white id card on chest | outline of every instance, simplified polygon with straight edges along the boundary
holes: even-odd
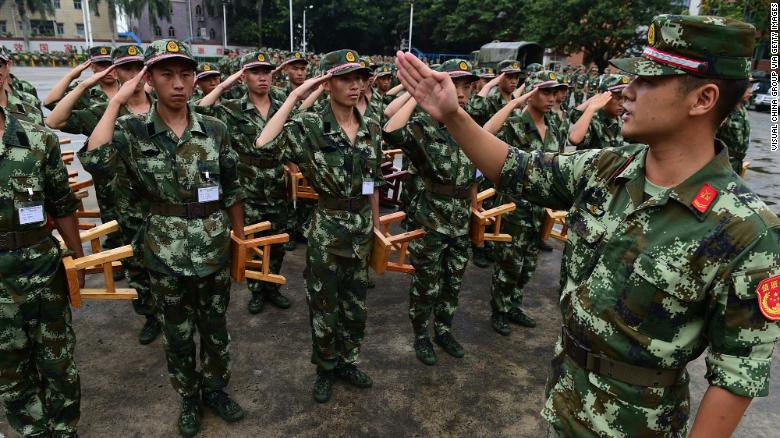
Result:
[[[42,203],[26,203],[21,206],[18,210],[19,224],[24,225],[43,222],[45,219],[44,208]]]
[[[374,181],[370,179],[365,179],[362,184],[362,195],[372,195],[374,192]]]
[[[198,202],[203,203],[217,201],[220,199],[219,189],[219,185],[207,185],[205,186],[201,186],[197,188]]]

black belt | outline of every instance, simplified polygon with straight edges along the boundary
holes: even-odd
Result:
[[[242,163],[256,167],[265,168],[270,168],[281,167],[282,163],[276,160],[263,158],[239,152],[238,153],[239,158]]]
[[[601,354],[595,352],[584,346],[563,326],[562,330],[563,348],[567,355],[580,367],[589,371],[634,385],[648,387],[666,387],[678,384],[686,369],[659,369],[642,367],[618,361]]]
[[[361,196],[349,198],[331,198],[320,195],[318,202],[320,208],[348,211],[354,213],[359,211],[369,203],[369,196]]]
[[[463,187],[459,187],[455,185],[440,184],[438,183],[426,180],[425,183],[426,191],[439,195],[462,199],[470,199],[472,192],[471,186]]]
[[[183,204],[156,203],[151,205],[151,213],[156,215],[180,217],[189,219],[198,218],[203,218],[207,217],[221,209],[219,201],[211,201],[213,202],[200,203],[196,202]]]
[[[0,232],[0,250],[10,251],[34,245],[50,235],[50,232],[44,227],[32,229],[33,230],[10,232]]]

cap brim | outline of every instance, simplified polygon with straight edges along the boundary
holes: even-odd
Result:
[[[638,76],[658,76],[681,75],[689,74],[686,71],[665,65],[644,57],[635,57],[631,58],[621,58],[609,60],[609,63],[620,70]]]
[[[198,80],[211,76],[218,75],[222,74],[218,71],[214,70],[210,71],[207,71],[196,74],[196,80]]]
[[[515,69],[509,68],[511,69],[504,69],[499,73],[511,73],[509,74],[516,73],[520,73],[523,71],[520,69]]]
[[[144,63],[144,59],[143,56],[138,55],[140,56],[129,56],[121,58],[115,59],[113,62],[114,65],[117,66],[129,63],[136,62]]]
[[[310,63],[304,58],[297,58],[293,59],[290,59],[283,62],[282,62],[280,66],[284,66],[290,64],[298,62],[301,62],[308,65]]]
[[[165,60],[174,59],[182,59],[187,61],[196,67],[197,66],[197,62],[191,58],[183,54],[171,53],[168,53],[160,55],[151,58],[145,61],[145,65],[148,67]]]
[[[339,70],[330,74],[332,74],[332,76],[340,76],[354,72],[364,72],[369,75],[373,72],[370,68],[366,67],[355,66],[353,67],[348,67],[342,70]]]
[[[261,62],[257,61],[255,62],[251,62],[246,64],[241,68],[247,69],[247,70],[261,67],[265,67],[273,69],[277,67],[273,64],[268,62]]]
[[[107,62],[111,63],[113,58],[109,55],[100,55],[98,56],[90,57],[90,61],[93,63],[100,62]]]
[[[447,72],[452,79],[466,78],[475,81],[479,78],[478,77],[472,73],[463,71],[449,71],[451,72]]]

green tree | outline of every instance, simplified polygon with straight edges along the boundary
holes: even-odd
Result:
[[[644,0],[627,2],[623,0],[601,0],[597,2],[590,0],[561,0],[554,2],[546,0],[530,0],[527,4],[524,34],[531,40],[539,42],[543,46],[556,49],[567,54],[583,51],[585,64],[595,63],[602,72],[611,58],[622,56],[627,51],[644,45],[645,34],[648,25],[654,16],[663,13],[681,13],[680,6],[673,7],[671,0]]]

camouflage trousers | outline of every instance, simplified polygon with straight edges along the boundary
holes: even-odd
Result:
[[[538,228],[516,225],[506,221],[502,226],[502,231],[509,234],[513,237],[512,242],[493,244],[495,259],[495,264],[492,278],[491,297],[491,309],[496,312],[507,313],[514,308],[521,308],[523,296],[523,289],[529,281],[536,268],[539,252],[539,232]]]
[[[149,273],[145,266],[143,256],[142,241],[134,238],[143,223],[143,219],[132,212],[127,211],[120,207],[121,203],[118,199],[116,211],[123,241],[128,243],[132,242],[134,251],[133,256],[122,261],[125,277],[129,286],[137,291],[137,298],[132,303],[135,313],[142,316],[155,316],[154,303],[151,295],[151,291]]]
[[[305,236],[311,222],[316,206],[316,202],[308,199],[297,199],[294,211],[289,215],[288,224],[289,222],[288,229],[292,235],[301,236]],[[289,201],[289,207],[292,208],[292,201]]]
[[[368,258],[344,257],[327,252],[322,245],[310,240],[307,250],[307,262],[305,274],[307,301],[309,308],[312,343],[312,353],[311,360],[319,369],[332,370],[340,363],[355,363],[358,358],[361,343],[363,339],[367,317],[366,300],[366,286],[368,282]]]
[[[75,343],[64,273],[61,267],[50,283],[33,298],[21,303],[5,300],[0,301],[0,394],[9,424],[23,436],[67,437],[76,436],[76,429],[80,415],[80,379],[73,357]]]
[[[197,395],[200,389],[207,391],[219,390],[227,386],[230,376],[229,336],[226,325],[226,311],[228,307],[231,283],[228,265],[207,277],[180,277],[149,271],[151,283],[151,292],[161,325],[168,369],[172,385],[183,398]],[[201,371],[196,370],[196,346],[193,338],[196,328],[200,335],[200,353]]]
[[[112,180],[105,180],[93,174],[93,182],[100,215],[101,222],[106,223],[117,219],[116,207]],[[113,233],[106,236],[103,246],[106,250],[119,247],[123,245],[123,240],[121,235],[117,233]]]
[[[431,230],[426,230],[426,236],[411,242],[409,247],[412,263],[415,268],[410,291],[409,316],[416,336],[428,335],[427,329],[431,313],[434,317],[434,330],[436,334],[451,332],[452,322],[458,306],[458,298],[468,259],[470,241],[467,235],[455,237],[446,236]]]
[[[288,226],[289,219],[286,210],[282,209],[272,209],[266,206],[258,206],[254,205],[249,202],[245,202],[245,217],[244,221],[245,225],[250,225],[264,221],[270,221],[272,228],[264,234],[274,234],[288,232]],[[254,293],[262,293],[267,296],[280,290],[281,285],[269,282],[247,279],[246,281],[248,289]],[[271,252],[270,263],[270,273],[275,274],[280,274],[285,252],[283,245],[274,245]],[[287,208],[287,199],[280,199],[279,203]],[[302,204],[298,204],[299,209]]]

